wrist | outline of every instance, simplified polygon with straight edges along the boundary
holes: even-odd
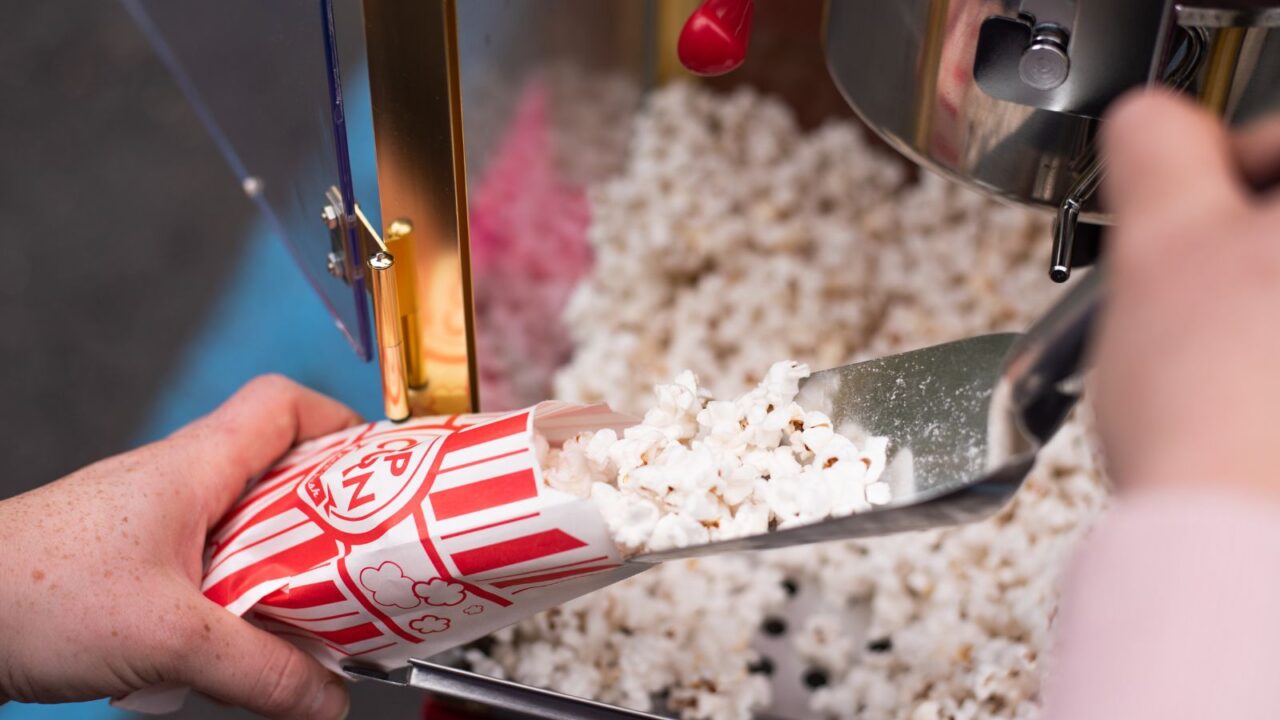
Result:
[[[12,511],[16,498],[0,501],[0,547],[6,550],[0,554],[0,576],[6,579],[0,583],[0,641],[0,705],[22,696],[17,675],[19,668],[17,660],[24,642],[26,624],[21,616],[23,609],[30,607],[33,601],[29,596],[31,588],[36,581],[31,570],[18,560],[27,553],[28,549],[13,529],[19,526],[19,519],[13,516],[19,514]]]

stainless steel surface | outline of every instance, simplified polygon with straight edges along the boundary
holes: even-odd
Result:
[[[462,700],[480,703],[489,708],[543,720],[574,720],[580,718],[629,718],[635,720],[656,720],[659,716],[481,675],[454,667],[425,660],[412,659],[408,668],[393,674],[351,666],[343,667],[353,677],[400,685],[404,685]]]
[[[1178,3],[1176,7],[1177,22],[1185,26],[1193,26],[1219,28],[1224,27],[1259,27],[1271,28],[1280,27],[1280,8],[1272,2],[1253,0],[1212,0],[1208,1]]]
[[[1094,226],[1081,233],[1080,216],[1089,200],[1100,187],[1104,174],[1104,161],[1096,147],[1091,147],[1081,159],[1088,158],[1088,165],[1075,185],[1068,192],[1060,206],[1053,227],[1053,240],[1049,276],[1055,282],[1064,282],[1070,278],[1073,266],[1081,263],[1081,255],[1086,253],[1090,263],[1097,254],[1097,247],[1088,248],[1087,254],[1082,246],[1087,243],[1098,244],[1100,228]],[[1183,29],[1182,53],[1176,58],[1165,82],[1172,88],[1185,89],[1194,78],[1208,45],[1207,32],[1201,28]]]
[[[1077,4],[1076,0],[1021,0],[1020,10],[1022,14],[1030,16],[1037,25],[1056,25],[1069,30],[1075,26]]]
[[[1096,117],[1116,95],[1133,86],[1146,83],[1162,64],[1153,60],[1167,13],[1164,0],[1128,0],[1121,2],[1090,0],[1058,0],[1062,4],[1075,7],[1072,25],[1051,24],[1046,26],[1037,18],[1035,23],[1005,17],[1015,8],[988,14],[981,22],[974,52],[973,70],[975,82],[992,97],[1057,112]],[[1025,51],[1040,35],[1051,33],[1054,26],[1070,31],[1071,76],[1062,84],[1047,88],[1030,86],[1015,72]]]
[[[1083,389],[1082,375],[1087,366],[1087,347],[1095,316],[1102,299],[1103,269],[1099,267],[1079,279],[1023,336],[1010,352],[993,395],[992,422],[988,432],[992,458],[1012,457],[1049,441],[1076,403]]]
[[[1078,193],[1093,169],[1093,147],[1100,116],[1114,99],[1130,88],[1157,82],[1185,85],[1188,93],[1222,98],[1220,110],[1231,124],[1245,123],[1280,107],[1280,39],[1267,29],[1280,24],[1280,2],[1219,1],[1174,3],[1170,0],[960,0],[841,0],[827,4],[826,51],[831,76],[853,108],[878,134],[912,160],[963,183],[1016,203],[1057,211],[1073,199],[1072,217],[1080,223],[1104,223],[1108,220],[1093,195]],[[1201,68],[1202,48],[1226,28],[1248,27],[1231,72],[1213,78]],[[1024,73],[1023,57],[1036,43],[1037,27],[1048,23],[1070,32],[1066,48],[1043,47],[1036,51],[1046,63],[1045,76]],[[1052,67],[1059,50],[1070,68]],[[1053,85],[1063,68],[1066,78]]]
[[[1079,218],[1085,204],[1093,195],[1101,181],[1103,170],[1102,158],[1095,154],[1089,168],[1067,195],[1060,208],[1053,227],[1053,244],[1051,258],[1050,278],[1056,282],[1064,282],[1070,277],[1075,258],[1075,247]]]
[[[877,0],[843,0],[828,4],[826,49],[831,76],[856,112],[888,142],[916,162],[999,197],[1055,211],[1081,177],[1096,128],[1095,116],[1121,91],[1148,81],[1164,4],[1159,0],[1110,1],[1080,0],[1070,43],[1071,70],[1064,84],[1048,92],[1024,84],[1017,66],[1031,38],[1031,26],[1016,19],[1021,5],[1015,0],[902,0],[888,4]],[[1117,27],[1145,28],[1145,35],[1119,40]],[[1082,210],[1085,221],[1103,220],[1092,201]],[[987,21],[995,16],[1006,19],[1003,29]]]

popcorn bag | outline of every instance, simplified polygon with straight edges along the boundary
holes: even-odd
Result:
[[[539,611],[635,574],[644,567],[625,566],[601,515],[590,502],[545,486],[534,442],[535,431],[554,443],[583,430],[632,425],[635,421],[601,406],[586,407],[548,402],[512,414],[421,419],[402,424],[375,423],[300,446],[257,483],[216,529],[207,552],[202,590],[207,597],[265,629],[293,640],[335,670],[346,661],[388,669],[401,666],[411,657],[426,657],[475,639]]]
[[[214,531],[204,558],[203,595],[256,625],[292,641],[335,671],[349,662],[388,670],[405,664],[410,657],[426,657],[470,641],[550,607],[639,573],[646,565],[625,564],[600,513],[590,501],[545,486],[534,442],[535,432],[556,444],[580,431],[632,425],[636,422],[605,407],[546,402],[514,413],[413,419],[405,423],[375,422],[300,445],[254,484]],[[123,705],[155,712],[176,708],[181,696],[158,689],[134,694]]]

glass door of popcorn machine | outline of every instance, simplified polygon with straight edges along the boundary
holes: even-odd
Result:
[[[552,393],[552,376],[570,355],[568,332],[561,318],[570,291],[589,267],[586,188],[619,166],[639,98],[655,79],[657,2],[598,3],[593,0],[502,1],[286,0],[271,3],[123,0],[201,117],[246,193],[264,212],[360,357],[381,363],[388,417],[510,408],[544,399]],[[367,264],[378,249],[395,257],[395,272],[377,272]],[[380,300],[377,279],[391,280]]]
[[[484,410],[519,408],[555,396],[554,374],[570,360],[574,331],[564,314],[574,288],[588,276],[594,258],[588,235],[590,216],[588,189],[617,173],[624,161],[631,124],[645,90],[655,82],[657,3],[648,2],[601,3],[596,0],[551,0],[536,3],[495,0],[470,0],[458,4],[457,26],[466,150],[466,167],[480,403]]]
[[[248,197],[259,207],[333,317],[338,328],[361,358],[371,359],[373,352],[367,295],[362,277],[352,262],[359,262],[359,245],[353,222],[354,196],[341,91],[339,58],[359,62],[361,33],[344,32],[341,49],[335,30],[335,11],[343,21],[354,10],[357,29],[360,9],[348,2],[325,0],[231,0],[210,3],[199,0],[122,0],[192,104]]]

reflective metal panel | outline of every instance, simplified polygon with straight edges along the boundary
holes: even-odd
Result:
[[[1280,105],[1280,44],[1272,30],[1280,3],[1237,0],[982,0],[839,0],[827,3],[826,53],[831,74],[852,106],[881,136],[912,160],[998,196],[1024,204],[1057,210],[1070,200],[1081,201],[1080,221],[1105,222],[1095,196],[1075,197],[1095,172],[1097,120],[1110,102],[1130,88],[1153,82],[1183,87],[1234,123],[1246,122]]]

